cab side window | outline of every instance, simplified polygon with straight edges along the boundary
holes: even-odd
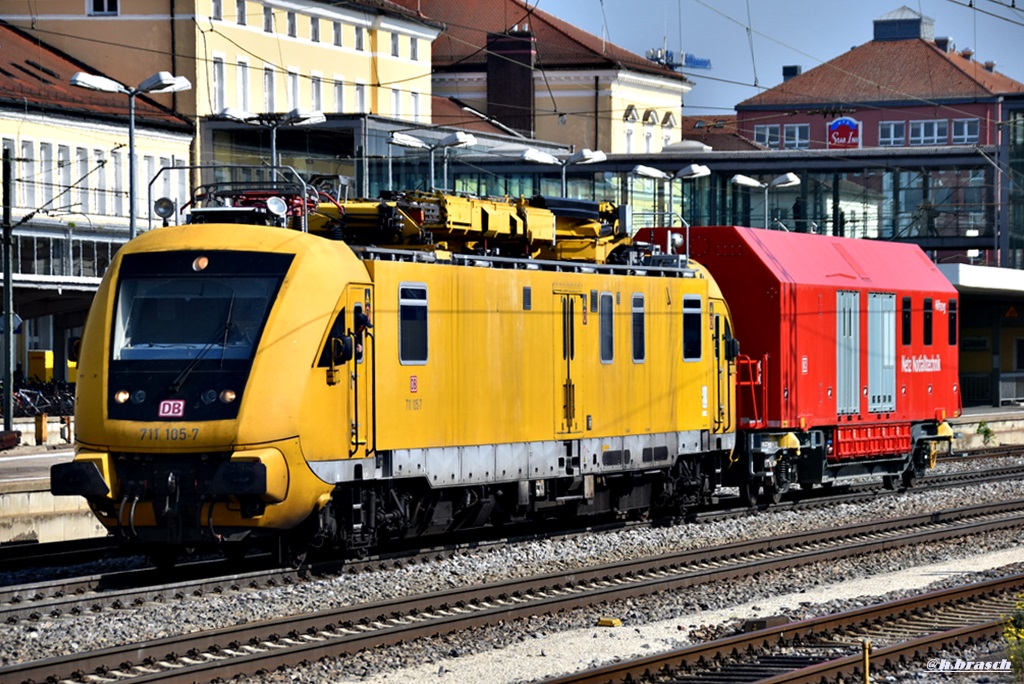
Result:
[[[428,302],[426,285],[421,283],[401,283],[399,290],[399,339],[400,363],[404,365],[426,365],[428,357]]]

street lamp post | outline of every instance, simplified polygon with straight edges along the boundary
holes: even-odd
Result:
[[[532,148],[528,148],[520,153],[520,158],[525,161],[542,164],[557,165],[561,167],[561,195],[564,199],[567,195],[567,187],[566,168],[571,165],[580,164],[598,163],[606,160],[606,154],[599,150],[581,149],[563,160],[548,153]]]
[[[676,171],[669,180],[668,205],[669,221],[674,212],[673,195],[673,181],[677,179],[682,180],[687,180],[710,176],[711,172],[710,168],[705,165],[697,164],[690,164]],[[680,217],[685,225],[686,222],[682,215],[682,208],[681,206]],[[683,203],[686,203],[684,198]]]
[[[129,237],[134,238],[136,234],[136,210],[135,131],[135,99],[138,94],[157,94],[183,91],[191,89],[191,83],[185,76],[174,76],[169,72],[161,71],[145,79],[136,87],[126,86],[110,78],[78,71],[70,79],[70,85],[96,91],[126,94],[128,96],[129,118]]]
[[[418,137],[399,132],[392,132],[388,144],[415,149],[428,149],[429,155],[430,190],[435,190],[435,177],[434,152],[438,149],[444,149],[444,172],[443,181],[446,190],[448,182],[448,148],[455,148],[468,147],[477,144],[477,139],[471,134],[459,130],[444,137],[437,142],[432,144]],[[389,156],[389,170],[390,168],[390,154]]]
[[[763,183],[755,179],[741,174],[737,174],[732,177],[730,182],[735,185],[746,187],[764,189],[764,228],[768,228],[769,211],[768,206],[769,191],[773,188],[781,188],[797,186],[801,182],[798,176],[792,172],[788,172],[775,178],[768,183]]]
[[[271,174],[273,180],[278,163],[276,139],[277,135],[277,129],[282,126],[303,126],[320,124],[326,121],[326,117],[322,111],[317,110],[307,111],[296,108],[286,113],[253,113],[229,107],[222,110],[218,115],[222,118],[252,125],[269,128],[271,140]]]

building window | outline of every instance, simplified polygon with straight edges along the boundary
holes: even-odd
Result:
[[[40,143],[39,156],[41,184],[41,205],[44,207],[51,203],[54,197],[53,178],[53,152],[51,143]]]
[[[415,37],[410,37],[410,59],[414,61],[419,61],[418,48],[418,39]]]
[[[910,345],[912,342],[912,301],[910,297],[902,297],[901,317],[902,329],[901,340],[903,345]]]
[[[89,15],[118,15],[118,0],[89,0]]]
[[[363,27],[357,26],[355,28],[355,49],[359,51],[364,51],[364,32]]]
[[[286,12],[287,24],[287,32],[289,37],[297,37],[297,17],[295,12]]]
[[[355,84],[356,110],[359,113],[367,113],[366,88],[364,84]]]
[[[422,112],[421,114],[420,93],[410,93],[410,97],[412,112],[412,117],[414,121],[419,122],[421,119]]]
[[[977,144],[979,140],[979,128],[980,124],[979,119],[958,119],[953,121],[953,144]]]
[[[320,34],[320,22],[319,18],[315,17],[310,17],[310,38],[312,42],[320,42],[321,39]]]
[[[625,153],[629,154],[633,152],[633,140],[635,132],[635,124],[631,122],[625,124]]]
[[[418,283],[401,283],[399,290],[399,339],[400,363],[404,365],[425,365],[428,359],[428,303],[426,286]]]
[[[36,194],[35,163],[34,144],[30,141],[23,140],[21,144],[20,165],[19,173],[22,189],[23,202],[22,206],[34,209],[36,206]]]
[[[211,9],[211,15],[212,19],[217,20],[223,20],[223,13],[222,0],[212,0]]]
[[[311,101],[312,109],[317,111],[322,110],[322,78],[318,75],[312,75],[310,80],[311,86]]]
[[[248,63],[245,59],[240,57],[237,61],[237,105],[244,111],[250,111],[249,82],[249,67]]]
[[[214,56],[212,60],[212,71],[213,109],[215,113],[222,111],[226,107],[225,96],[225,65],[224,58]]]
[[[276,112],[275,93],[275,76],[273,67],[264,67],[264,75],[263,79],[264,93],[264,112]]]
[[[118,216],[123,215],[124,190],[125,184],[124,177],[124,160],[120,151],[111,152],[111,160],[113,164],[112,194],[113,204],[113,214]]]
[[[614,321],[613,298],[611,293],[600,293],[599,321],[600,357],[602,363],[611,363],[614,359]]]
[[[107,175],[105,154],[103,150],[96,149],[93,153],[96,164],[96,186],[95,201],[96,213],[103,215],[107,214]]]
[[[943,145],[948,143],[948,120],[926,120],[924,121],[912,121],[910,125],[910,145],[914,146],[925,145]]]
[[[396,118],[401,117],[401,91],[397,89],[391,89],[391,101],[392,115]]]
[[[784,143],[786,149],[810,149],[810,124],[786,124],[784,127]]]
[[[653,125],[647,123],[644,127],[644,153],[653,153]]]
[[[343,78],[339,76],[335,76],[334,83],[334,111],[341,114],[344,110],[344,85]]]
[[[640,363],[644,362],[646,357],[645,334],[645,299],[643,294],[633,294],[632,301],[632,358],[635,363]]]
[[[341,22],[334,21],[333,24],[333,44],[339,47],[343,45],[343,39],[342,26]]]
[[[246,0],[236,0],[236,20],[237,24],[242,26],[246,25]]]
[[[76,210],[85,213],[89,213],[90,209],[89,194],[89,159],[88,150],[81,148],[77,148],[75,153],[78,179],[75,193],[77,206]]]
[[[904,146],[906,143],[906,126],[904,122],[881,122],[879,125],[879,146]]]
[[[274,24],[273,11],[271,7],[265,5],[263,8],[263,29],[265,32],[272,33],[274,32]]]
[[[399,41],[400,37],[398,33],[392,32],[391,35],[391,54],[394,58],[399,56]]]
[[[300,107],[300,81],[298,72],[293,70],[289,70],[288,75],[288,110]]]
[[[703,327],[701,323],[702,300],[699,295],[684,295],[683,302],[682,326],[683,330],[683,361],[700,361],[702,354],[702,333]]]
[[[755,125],[754,130],[754,141],[770,149],[779,149],[780,141],[780,126],[777,124],[769,125]]]

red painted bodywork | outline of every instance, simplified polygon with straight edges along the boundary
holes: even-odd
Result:
[[[960,414],[957,320],[953,317],[954,343],[950,344],[950,301],[959,302],[956,290],[917,245],[727,226],[690,228],[690,257],[707,267],[720,286],[729,305],[742,355],[750,360],[739,368],[738,409],[740,427],[769,430],[835,428],[835,445],[829,461],[909,450],[911,423],[940,420]],[[876,414],[868,411],[868,293],[896,294],[895,367],[896,391],[895,410]],[[836,292],[860,292],[860,406],[858,412],[842,416],[836,411],[837,349]],[[911,344],[903,345],[902,299],[912,297]],[[668,229],[641,229],[635,239],[665,246]],[[924,298],[932,298],[932,345],[923,344]],[[685,236],[685,229],[670,229]]]

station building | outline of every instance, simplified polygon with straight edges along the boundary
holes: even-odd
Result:
[[[169,17],[163,5],[64,0],[42,5],[16,0],[4,17],[33,42],[16,70],[33,69],[34,54],[52,50],[73,62],[43,79],[65,88],[70,69],[93,71],[131,85],[159,69],[188,76],[193,90],[143,99],[171,119],[138,113],[141,132],[154,140],[140,143],[139,222],[149,228],[149,187],[182,203],[194,176],[185,181],[156,179],[157,169],[191,164],[259,163],[275,145],[283,162],[304,173],[334,175],[351,183],[353,195],[374,196],[384,190],[441,188],[479,195],[559,195],[630,204],[635,228],[658,224],[732,224],[919,243],[937,263],[994,268],[1009,275],[1022,265],[1024,200],[1015,177],[1024,163],[1024,86],[935,34],[932,20],[904,7],[875,21],[873,39],[808,72],[788,68],[780,85],[737,105],[735,117],[682,117],[682,102],[692,82],[516,0],[503,0],[500,11],[486,11],[488,3],[457,3],[446,0],[283,3],[276,0],[192,0]],[[979,378],[972,402],[1003,402],[999,374],[1024,372],[1024,358],[1017,362],[1014,317],[1018,290],[964,283],[963,319],[970,345],[988,357],[965,356],[965,370],[988,363],[988,386]],[[39,229],[40,179],[54,178],[54,195],[73,192],[60,160],[46,161],[41,143],[10,122],[3,127],[4,144],[35,164],[16,177],[16,235]],[[106,259],[126,237],[123,214],[112,209],[126,188],[123,169],[107,175],[104,206],[95,186],[83,221],[111,240]],[[127,122],[125,97],[114,95],[103,112],[112,138],[103,144],[82,145],[89,168],[123,150]],[[28,98],[0,83],[0,106],[7,116],[24,106],[45,107],[52,91],[45,86]],[[472,44],[481,56],[464,64],[452,50],[466,38],[456,32],[474,10],[483,23]],[[502,100],[492,86],[502,78],[533,82],[533,100]],[[980,340],[996,321],[971,319],[972,296],[992,298],[1001,334]],[[290,126],[280,114],[295,108],[323,110],[326,121],[315,126]],[[528,60],[504,71],[483,55],[525,47]],[[96,118],[73,112],[71,140],[95,136]],[[266,114],[255,127],[219,116],[227,108]],[[441,142],[455,131],[473,131],[475,143],[448,150]],[[570,155],[585,148],[604,153],[604,162],[569,164]],[[416,150],[392,144],[394,132],[413,135],[425,144]],[[774,181],[792,172],[800,185],[777,185]],[[886,86],[871,94],[856,84],[862,81]],[[20,348],[60,342],[38,336]],[[709,174],[690,178],[693,163],[707,167]],[[160,135],[173,137],[175,149],[161,148]],[[19,288],[16,311],[30,300]],[[734,182],[738,174],[754,181],[755,187]],[[924,68],[935,76],[926,82],[916,77]],[[552,88],[539,93],[538,78]]]

